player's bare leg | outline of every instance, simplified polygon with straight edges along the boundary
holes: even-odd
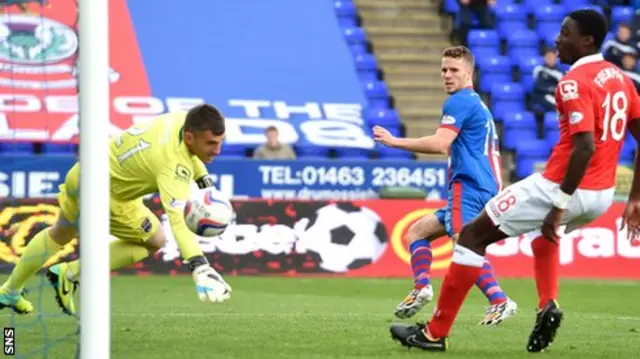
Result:
[[[134,264],[143,260],[164,246],[166,239],[164,232],[159,228],[154,235],[145,243],[137,243],[118,239],[110,243],[110,269],[115,270],[123,268]],[[70,262],[64,262],[51,266],[47,273],[49,280],[56,289],[56,299],[62,310],[69,315],[75,314],[74,295],[80,280],[80,263],[78,259]]]
[[[38,272],[50,257],[60,250],[63,246],[71,241],[76,235],[76,230],[72,227],[66,225],[66,221],[60,214],[57,222],[51,227],[44,229],[34,236],[27,246],[25,251],[13,270],[10,276],[0,289],[0,309],[5,308],[9,308],[20,314],[26,314],[33,311],[33,305],[23,297],[22,293],[26,282]]]
[[[399,318],[410,318],[420,311],[423,307],[433,299],[433,290],[430,281],[430,275],[432,259],[432,252],[430,242],[447,234],[444,227],[435,215],[429,215],[421,218],[410,226],[407,235],[407,239],[411,256],[411,266],[414,278],[414,287],[405,298],[404,300],[397,305],[394,315]]]

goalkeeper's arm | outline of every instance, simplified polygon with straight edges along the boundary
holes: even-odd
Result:
[[[176,170],[176,165],[171,165],[158,176],[157,182],[162,204],[171,224],[177,244],[184,260],[188,265],[193,277],[200,300],[208,302],[222,302],[230,298],[232,289],[224,280],[209,264],[200,247],[196,236],[187,227],[184,218],[184,207],[190,196],[191,188],[191,179],[177,175],[186,172]],[[201,187],[213,182],[199,178],[197,186]]]
[[[171,165],[161,172],[157,178],[157,184],[163,208],[168,217],[179,249],[184,260],[188,261],[196,257],[200,257],[204,258],[203,253],[198,243],[197,238],[187,227],[184,218],[184,207],[190,196],[191,190],[191,179],[181,177],[176,175],[175,165]]]

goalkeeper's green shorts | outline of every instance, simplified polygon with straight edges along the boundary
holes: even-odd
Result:
[[[142,198],[129,201],[122,201],[111,198],[110,203],[110,231],[113,236],[123,240],[142,243],[150,239],[160,228],[160,223],[158,219],[144,203]],[[61,211],[62,218],[67,225],[73,226],[77,226],[79,215],[79,182],[80,176],[79,165],[77,162],[69,171],[66,176],[64,183],[59,186],[59,192],[57,196],[58,201]]]

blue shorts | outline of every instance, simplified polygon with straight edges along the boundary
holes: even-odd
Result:
[[[466,186],[458,182],[453,183],[449,192],[448,202],[446,206],[434,212],[440,222],[444,226],[448,236],[452,238],[455,234],[459,234],[463,227],[477,217],[482,211],[485,205],[493,196],[492,194]]]

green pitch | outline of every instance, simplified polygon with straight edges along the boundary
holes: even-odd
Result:
[[[409,289],[409,280],[377,280],[338,278],[316,278],[312,279],[251,277],[227,277],[234,290],[231,301],[222,305],[210,305],[199,302],[190,277],[115,277],[112,282],[112,358],[133,359],[228,358],[420,358],[430,354],[414,349],[408,351],[390,340],[387,326],[394,321],[392,311]],[[563,281],[561,303],[565,311],[565,319],[556,342],[547,353],[539,354],[551,358],[633,358],[640,350],[640,312],[638,308],[639,282],[591,281]],[[479,292],[474,288],[454,328],[450,342],[451,350],[441,356],[449,358],[530,358],[532,354],[526,353],[525,346],[534,319],[535,289],[532,280],[502,280],[503,289],[519,304],[519,314],[495,328],[478,327],[486,302]],[[42,299],[37,292],[28,297],[42,307],[42,316],[21,317],[16,320],[16,341],[18,354],[24,354],[73,331],[75,324],[73,318],[59,316],[54,304],[52,290],[46,287]],[[68,340],[48,348],[48,358],[72,358],[76,343]],[[433,307],[429,305],[415,320],[425,320]],[[2,323],[11,323],[12,317],[5,312],[0,312]],[[30,358],[45,358],[41,351]]]

